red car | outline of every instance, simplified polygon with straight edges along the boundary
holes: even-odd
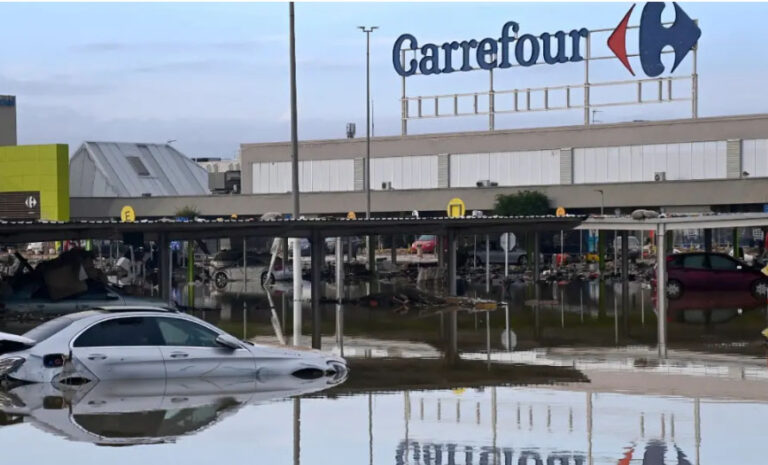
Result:
[[[417,253],[420,246],[423,253],[434,253],[437,245],[437,236],[433,235],[421,235],[412,244],[411,249],[412,253]]]
[[[764,275],[761,271],[731,257],[725,254],[700,252],[696,253],[673,254],[667,257],[667,294],[670,299],[680,298],[685,291],[746,291],[751,293],[753,297],[763,300],[768,298],[768,276]]]

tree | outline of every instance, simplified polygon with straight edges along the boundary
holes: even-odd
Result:
[[[548,196],[540,192],[526,190],[511,194],[506,195],[502,194],[497,195],[494,208],[495,213],[499,215],[510,216],[544,215],[550,213],[550,208]]]

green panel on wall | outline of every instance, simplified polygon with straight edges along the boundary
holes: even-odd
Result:
[[[12,146],[0,146],[0,192],[33,191],[40,191],[40,198],[41,218],[48,220],[68,221],[70,217],[69,192],[69,161],[68,146],[63,144]]]

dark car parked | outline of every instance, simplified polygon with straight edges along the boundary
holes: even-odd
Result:
[[[667,294],[670,299],[675,299],[681,297],[685,291],[691,290],[706,291],[741,291],[750,292],[755,298],[764,299],[768,298],[768,277],[759,270],[748,265],[725,254],[699,252],[693,253],[675,254],[667,257]]]

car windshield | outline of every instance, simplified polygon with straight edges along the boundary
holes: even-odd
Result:
[[[23,336],[39,343],[43,341],[66,328],[74,322],[80,319],[94,314],[94,312],[89,311],[60,317],[46,322],[23,334]]]
[[[429,241],[434,239],[436,237],[433,235],[420,235],[417,240],[422,241]]]

